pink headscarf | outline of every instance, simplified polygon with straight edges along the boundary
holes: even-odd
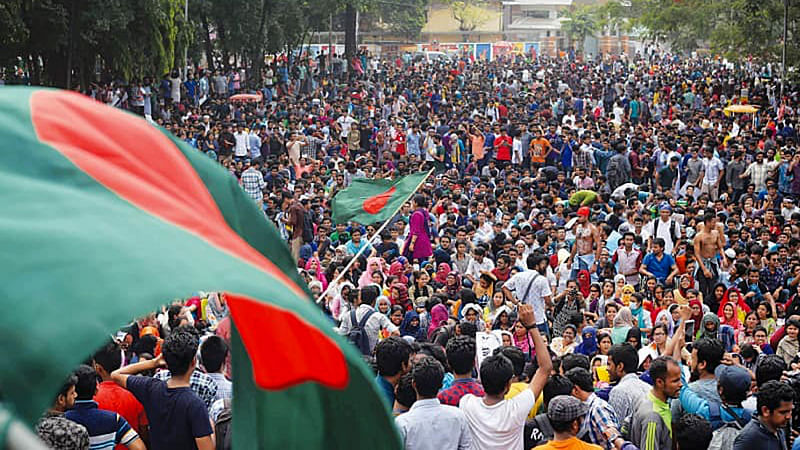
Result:
[[[428,329],[428,338],[430,338],[434,331],[440,327],[441,325],[446,323],[449,318],[449,314],[446,306],[441,304],[436,304],[431,310],[431,322]]]
[[[450,265],[444,262],[439,264],[436,272],[434,278],[435,281],[443,285],[447,284],[446,283],[447,276],[451,271]]]
[[[378,268],[377,270],[385,275],[384,270],[383,260],[378,257],[371,257],[367,259],[366,269],[361,275],[359,279],[359,288],[361,288],[373,284],[372,278],[373,272],[376,272],[372,268],[372,264],[377,264]]]
[[[397,282],[408,285],[408,277],[405,275],[404,270],[405,269],[404,264],[399,261],[394,261],[390,266],[388,271],[388,275],[397,277]]]
[[[314,269],[316,273],[316,278],[322,285],[322,290],[325,291],[328,285],[328,281],[322,269],[320,261],[317,257],[313,256],[306,262],[305,267],[306,270]]]

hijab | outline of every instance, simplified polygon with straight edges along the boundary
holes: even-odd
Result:
[[[373,284],[372,277],[373,272],[378,271],[383,272],[383,260],[378,257],[371,257],[367,259],[366,269],[360,274],[359,280],[359,288],[361,288]],[[375,269],[372,268],[373,264],[377,264],[379,268]]]
[[[584,269],[578,272],[577,277],[578,286],[580,291],[584,298],[588,298],[590,294],[591,280],[590,275],[588,270]]]
[[[438,283],[445,285],[447,276],[451,271],[450,264],[443,262],[438,265],[436,273],[433,279]]]
[[[434,331],[441,326],[447,323],[449,316],[448,311],[446,306],[442,304],[436,304],[431,310],[431,321],[428,330],[428,338],[430,338]]]
[[[701,302],[697,299],[693,300],[689,302],[690,307],[695,306],[701,307],[700,308],[700,312],[695,314],[693,309],[692,315],[691,319],[695,321],[696,326],[702,322],[703,318],[702,306]]]
[[[575,348],[574,353],[578,353],[592,357],[598,350],[597,331],[594,327],[584,327],[582,331],[582,342]]]
[[[723,317],[723,309],[724,304],[733,302],[730,297],[731,293],[737,293],[737,303],[734,308],[736,312],[735,317],[739,323],[743,323],[746,315],[751,309],[745,300],[740,290],[735,285],[728,288],[723,296],[722,301],[718,310],[718,316]]]
[[[388,271],[388,274],[397,278],[397,282],[405,285],[408,283],[408,279],[404,272],[404,264],[397,260],[391,264]]]
[[[445,280],[450,277],[454,277],[455,283],[451,285],[445,281],[444,285],[444,289],[447,296],[451,299],[455,299],[458,295],[462,287],[460,275],[454,271],[450,271],[446,276]]]
[[[626,341],[628,331],[633,328],[639,329],[638,328],[635,323],[631,310],[627,307],[621,307],[614,319],[612,332],[611,335],[613,344],[620,344]]]
[[[683,298],[687,298],[687,291],[694,288],[694,280],[692,276],[687,273],[688,274],[684,274],[681,278],[678,286],[679,292]],[[689,280],[689,285],[685,290],[682,286],[682,282],[685,278]]]
[[[410,336],[417,340],[425,339],[425,335],[420,328],[419,315],[414,310],[406,312],[403,321],[399,327],[401,336]],[[417,325],[413,326],[412,327],[411,323],[415,318],[417,321]]]
[[[310,271],[308,270],[315,269],[315,278],[320,282],[322,287],[322,291],[326,290],[328,286],[328,281],[325,275],[321,264],[319,260],[316,256],[314,256],[308,260],[305,265],[305,270]]]
[[[671,314],[667,309],[663,309],[657,314],[655,323],[653,324],[654,326],[659,323],[666,323],[667,327],[667,333],[668,337],[672,337],[674,330],[674,322]],[[662,318],[666,318],[666,320],[662,320]]]
[[[625,342],[628,342],[632,338],[636,339],[637,343],[635,347],[637,351],[642,348],[642,340],[641,331],[639,328],[633,327],[628,330],[626,337]]]
[[[388,317],[391,313],[391,309],[392,305],[391,302],[388,297],[382,295],[377,298],[377,299],[375,307],[376,312],[380,312],[379,306],[382,304],[386,304],[388,307],[387,312],[384,314]]]
[[[392,283],[391,289],[396,289],[398,292],[398,298],[394,300],[396,304],[400,305],[408,309],[412,306],[409,301],[408,289],[406,285],[400,282]]]
[[[709,312],[704,315],[701,320],[699,329],[697,333],[697,339],[707,338],[714,339],[718,339],[718,336],[720,328],[720,319],[716,314]],[[714,331],[708,331],[705,324],[712,323],[714,324]]]

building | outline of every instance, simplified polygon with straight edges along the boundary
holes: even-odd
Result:
[[[531,41],[540,43],[540,50],[543,55],[555,56],[559,51],[566,51],[568,43],[565,36],[561,31],[561,23],[560,12],[572,6],[574,0],[512,0],[502,2],[502,31],[505,38],[511,41]]]

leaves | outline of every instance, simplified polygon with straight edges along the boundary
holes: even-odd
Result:
[[[450,4],[453,18],[459,22],[459,31],[472,31],[487,21],[488,19],[482,7],[487,3],[483,0],[450,0]]]

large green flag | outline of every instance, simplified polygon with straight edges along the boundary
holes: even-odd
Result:
[[[359,178],[353,179],[350,186],[336,194],[332,201],[332,220],[336,223],[343,223],[349,221],[354,221],[364,224],[383,222],[392,217],[400,207],[422,184],[432,171],[419,172],[392,180]]]
[[[49,405],[67,373],[99,347],[114,329],[174,298],[185,298],[197,291],[226,291],[233,322],[234,404],[233,435],[235,449],[285,448],[396,449],[401,445],[391,417],[359,352],[333,331],[330,323],[309,299],[286,245],[282,243],[277,230],[220,165],[167,133],[130,114],[106,106],[75,93],[43,89],[3,88],[0,92],[0,220],[3,313],[0,317],[0,393],[15,413],[31,426]]]

